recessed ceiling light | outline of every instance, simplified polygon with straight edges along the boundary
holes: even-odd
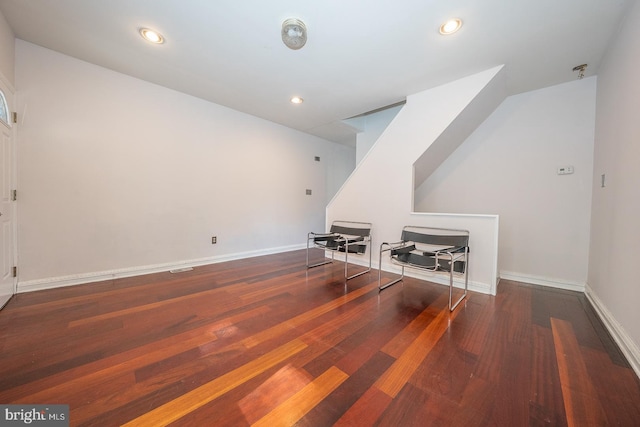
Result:
[[[296,104],[300,104],[304,102],[303,98],[302,98],[298,96],[295,96],[290,99],[290,101],[291,103]]]
[[[439,30],[440,34],[445,35],[447,35],[452,34],[456,32],[461,28],[462,24],[462,20],[458,18],[454,18],[447,21],[441,25]]]
[[[164,43],[164,39],[162,35],[156,31],[146,28],[140,28],[139,31],[140,35],[146,40],[152,43],[159,44],[160,44]]]

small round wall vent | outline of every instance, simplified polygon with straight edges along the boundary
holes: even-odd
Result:
[[[281,34],[284,44],[291,49],[297,50],[303,47],[307,40],[307,31],[304,22],[296,18],[290,18],[283,21]]]

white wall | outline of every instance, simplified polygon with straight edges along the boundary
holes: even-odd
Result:
[[[495,292],[497,241],[497,217],[427,215],[413,214],[413,164],[465,108],[478,96],[484,96],[483,91],[489,87],[497,89],[491,82],[504,77],[500,66],[490,70],[407,97],[406,103],[383,133],[327,208],[327,223],[336,220],[347,220],[369,222],[373,224],[372,237],[374,254],[378,253],[379,243],[398,241],[403,225],[427,225],[471,230],[471,242],[473,253],[469,275],[470,287],[486,293]],[[368,254],[359,257],[349,256],[349,260],[361,263],[368,260]],[[382,269],[390,269],[388,261],[384,260]]]
[[[331,144],[328,151],[329,157],[320,161],[327,162],[328,167],[326,181],[326,204],[328,204],[351,174],[356,166],[356,150],[352,147],[342,144]]]
[[[363,130],[356,135],[356,164],[360,163],[375,143],[380,136],[402,108],[404,106],[400,105],[384,109],[380,111],[366,115],[358,119],[360,128]]]
[[[500,215],[499,265],[501,277],[534,283],[583,290],[587,275],[591,194],[591,178],[594,129],[596,77],[508,97],[496,110],[416,191],[416,210],[427,212],[483,213]],[[564,165],[572,165],[575,172],[570,175],[557,176],[556,168]]]
[[[20,120],[18,131],[19,238],[19,290],[35,289],[153,270],[179,264],[200,263],[302,247],[308,232],[325,226],[327,172],[338,173],[346,166],[330,160],[352,151],[322,139],[124,75],[18,40],[16,47],[16,82]],[[211,245],[212,235],[218,236],[218,245]],[[313,189],[313,196],[305,195],[305,189]],[[321,162],[314,161],[314,156],[321,156]]]
[[[594,168],[593,177],[593,201],[587,294],[594,301],[623,350],[634,366],[636,373],[640,376],[640,310],[637,305],[640,300],[640,283],[638,270],[640,230],[640,87],[637,72],[640,68],[640,2],[636,1],[631,8],[616,40],[611,46],[600,70],[598,78]],[[605,188],[601,187],[601,174],[606,174]]]
[[[0,11],[0,73],[11,86],[15,86],[14,77],[15,37],[3,14]]]

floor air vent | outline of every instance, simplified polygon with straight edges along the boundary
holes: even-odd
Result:
[[[188,271],[192,271],[194,269],[191,267],[186,267],[182,268],[179,268],[170,270],[169,272],[172,273],[179,273]]]

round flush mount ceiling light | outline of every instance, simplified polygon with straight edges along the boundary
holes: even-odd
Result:
[[[152,43],[159,44],[160,44],[164,43],[164,39],[162,35],[156,31],[146,28],[140,28],[139,31],[140,35],[146,40]]]
[[[295,96],[290,99],[290,101],[291,103],[296,104],[302,104],[304,102],[303,98],[302,98],[298,96]]]
[[[462,24],[462,20],[458,18],[454,18],[447,21],[440,26],[439,30],[440,34],[444,35],[448,35],[452,34],[456,32],[461,28]]]
[[[307,30],[304,22],[296,18],[287,18],[282,24],[281,37],[285,45],[291,49],[297,50],[303,47],[307,40]]]

